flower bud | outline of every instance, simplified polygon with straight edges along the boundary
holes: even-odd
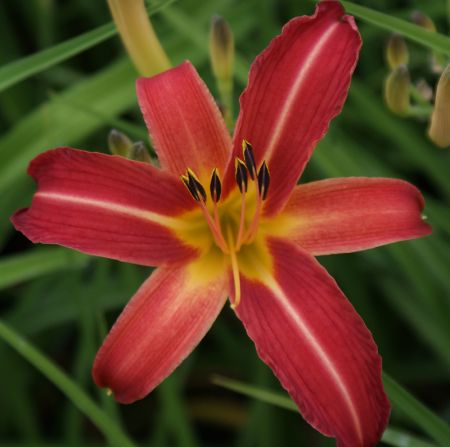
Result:
[[[435,33],[437,30],[435,25],[431,18],[426,15],[420,11],[415,11],[411,16],[412,21],[417,25],[420,26],[429,31]],[[437,74],[441,74],[446,64],[447,59],[446,55],[440,52],[436,51],[432,51],[432,56],[430,59],[430,67],[432,72]]]
[[[113,128],[108,135],[108,146],[110,151],[113,155],[117,155],[125,157],[128,157],[131,146],[132,147],[133,143],[125,134]]]
[[[129,153],[129,158],[132,160],[144,162],[151,163],[151,158],[147,149],[144,143],[140,141],[135,143],[131,146]]]
[[[408,113],[410,106],[410,87],[411,83],[409,73],[407,68],[405,65],[401,65],[389,74],[385,82],[385,101],[390,110],[395,113],[400,115],[404,115]]]
[[[450,65],[448,65],[442,74],[437,85],[434,109],[431,118],[428,134],[430,139],[438,146],[442,148],[450,146]]]
[[[386,56],[389,67],[394,70],[401,65],[407,65],[409,60],[409,55],[407,46],[403,38],[398,34],[394,34],[389,38],[386,50]]]
[[[414,11],[411,16],[411,19],[413,23],[426,29],[433,32],[436,32],[436,28],[434,22],[426,15],[423,12],[419,11]]]
[[[233,74],[234,58],[234,39],[233,34],[229,25],[225,19],[219,16],[214,16],[211,22],[209,48],[211,63],[214,74],[218,80],[222,81],[231,79]]]
[[[416,86],[417,91],[420,95],[424,101],[430,102],[433,98],[433,90],[432,88],[425,79],[422,78],[417,81]]]
[[[144,0],[108,0],[110,11],[118,31],[125,47],[130,57],[140,74],[146,76],[152,76],[170,68],[171,64],[155,32],[149,19]]]

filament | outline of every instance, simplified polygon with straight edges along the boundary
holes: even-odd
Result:
[[[210,228],[216,243],[221,249],[224,253],[228,254],[230,251],[225,241],[220,228],[220,221],[219,224],[219,228],[216,224],[209,213],[204,203],[205,202],[200,201],[199,204],[205,218]],[[217,219],[218,221],[218,216],[216,212]]]
[[[258,193],[257,198],[256,207],[252,222],[245,236],[245,243],[250,243],[253,241],[257,231],[261,215],[262,206],[263,202],[262,196]]]
[[[245,205],[246,201],[245,198],[245,194],[244,191],[241,195],[241,203],[240,218],[238,234],[236,244],[236,251],[239,251],[241,247],[242,246],[245,223]]]

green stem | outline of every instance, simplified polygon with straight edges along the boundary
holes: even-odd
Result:
[[[228,78],[230,79],[224,80],[217,79],[217,86],[220,98],[222,103],[223,109],[223,113],[224,119],[229,130],[232,130],[234,126],[233,101],[233,78]]]
[[[44,375],[72,401],[74,405],[90,419],[105,436],[111,444],[120,447],[135,447],[135,444],[120,429],[114,421],[109,418],[93,400],[56,365],[34,347],[25,339],[17,333],[0,319],[0,337],[28,361]]]
[[[432,106],[424,107],[420,106],[416,105],[418,106],[412,106],[408,109],[407,116],[412,117],[424,119],[422,118],[429,118],[431,115],[433,111],[433,107]]]

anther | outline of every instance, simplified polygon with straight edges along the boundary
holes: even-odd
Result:
[[[186,175],[181,175],[180,178],[194,199],[195,200],[198,202],[200,201],[200,198],[195,188],[192,187],[188,176]]]
[[[221,195],[221,183],[216,167],[212,172],[211,180],[210,185],[210,189],[211,197],[214,203],[215,203],[219,202]]]
[[[235,174],[236,182],[238,186],[241,193],[243,193],[247,192],[248,180],[248,176],[247,169],[245,164],[241,159],[237,158],[236,159]]]
[[[198,197],[197,201],[202,200],[205,204],[207,197],[206,192],[204,188],[198,179],[193,171],[189,168],[187,170],[187,175],[190,188],[189,189],[191,192],[191,189],[196,192],[197,197]]]
[[[264,161],[258,173],[258,188],[261,199],[264,200],[266,199],[270,182],[270,176],[268,168],[267,163]]]
[[[252,146],[248,141],[244,139],[242,142],[243,155],[247,169],[252,180],[255,180],[256,174],[256,165]]]

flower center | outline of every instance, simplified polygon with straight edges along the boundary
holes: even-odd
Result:
[[[221,198],[222,186],[219,174],[216,168],[212,172],[210,183],[210,195],[212,202],[212,210],[207,208],[207,194],[205,189],[194,172],[188,168],[185,175],[180,176],[182,181],[189,191],[193,198],[198,204],[211,232],[215,243],[223,253],[229,256],[232,270],[235,288],[235,299],[232,305],[234,309],[240,302],[240,287],[238,258],[237,254],[243,246],[251,244],[255,239],[261,217],[263,201],[266,199],[270,182],[270,176],[267,164],[265,160],[257,170],[252,145],[244,139],[242,143],[243,151],[243,160],[237,157],[235,161],[235,178],[240,194],[240,202],[238,214],[235,210],[235,206],[225,205],[221,211],[219,203]]]

